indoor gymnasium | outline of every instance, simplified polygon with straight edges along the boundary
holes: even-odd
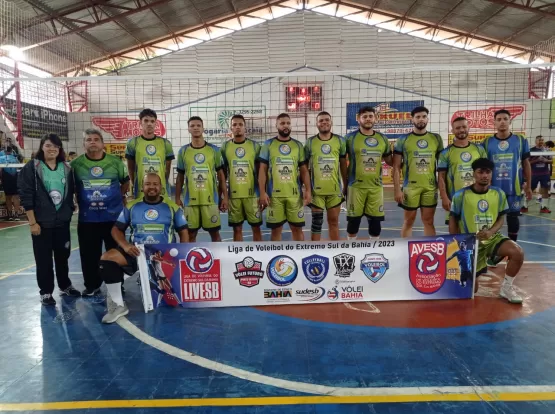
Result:
[[[0,0],[0,412],[38,413],[507,413],[555,413],[555,218],[553,161],[555,134],[555,1],[543,0]]]

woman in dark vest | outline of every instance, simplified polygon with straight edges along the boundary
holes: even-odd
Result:
[[[72,170],[66,162],[61,139],[56,134],[49,134],[42,138],[35,159],[28,162],[19,173],[18,186],[22,205],[25,209],[29,222],[36,265],[37,280],[40,291],[40,299],[43,305],[55,305],[56,303],[52,295],[54,288],[54,272],[52,258],[54,253],[54,263],[60,295],[75,296],[81,296],[79,291],[74,288],[69,277],[69,270],[68,261],[71,251],[70,224],[74,209],[74,182]]]

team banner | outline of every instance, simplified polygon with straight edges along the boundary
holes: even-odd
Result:
[[[414,100],[410,101],[371,102],[359,103],[347,103],[346,112],[346,122],[347,132],[356,131],[359,127],[356,117],[358,110],[365,106],[370,106],[375,108],[378,113],[378,120],[374,128],[376,130],[387,135],[388,138],[398,138],[405,134],[412,132],[413,128],[411,113],[412,109],[416,107],[425,105],[423,100]]]
[[[236,242],[181,244],[154,244],[141,246],[140,273],[145,311],[164,305],[175,307],[222,307],[372,301],[451,299],[472,299],[476,259],[476,235],[451,235],[439,237],[425,237],[417,239],[396,239],[318,242]]]

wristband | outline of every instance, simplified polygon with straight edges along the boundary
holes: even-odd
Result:
[[[29,225],[29,226],[33,226],[37,224],[37,222],[31,224],[30,222]]]

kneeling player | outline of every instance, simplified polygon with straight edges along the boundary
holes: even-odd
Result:
[[[112,230],[112,236],[118,245],[116,249],[111,249],[103,254],[100,261],[100,275],[106,284],[109,296],[116,305],[114,309],[109,310],[102,320],[103,323],[113,323],[122,316],[128,315],[129,311],[123,300],[121,288],[125,273],[130,276],[137,272],[138,268],[137,257],[141,254],[135,244],[170,243],[175,242],[175,233],[179,233],[180,243],[188,243],[187,223],[184,216],[183,210],[169,199],[161,197],[162,184],[159,175],[152,173],[144,175],[143,188],[144,198],[135,200],[123,209]],[[125,238],[125,231],[129,226],[131,230],[131,236],[129,242]]]
[[[452,200],[449,227],[450,234],[467,233],[476,233],[479,240],[477,267],[477,276],[487,271],[486,259],[493,256],[508,257],[505,277],[500,292],[500,296],[507,299],[511,303],[522,303],[522,299],[514,289],[513,282],[523,263],[524,255],[522,249],[513,241],[499,233],[504,221],[504,217],[509,210],[506,194],[498,187],[491,187],[492,172],[494,168],[494,163],[486,158],[480,158],[473,162],[472,166],[475,183],[456,192]],[[476,292],[478,284],[474,285]]]

